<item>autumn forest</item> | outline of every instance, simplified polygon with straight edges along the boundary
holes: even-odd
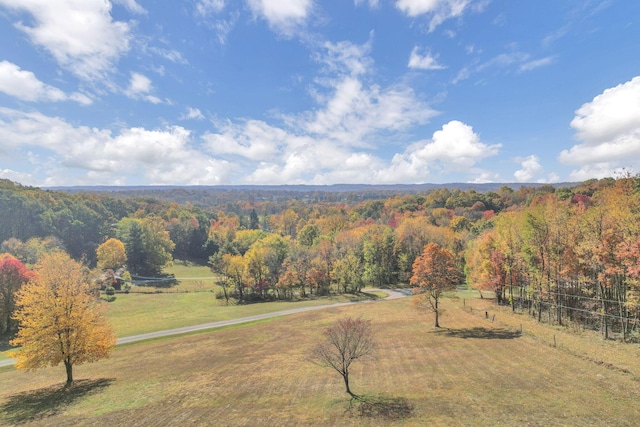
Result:
[[[514,189],[507,186],[483,193],[442,188],[423,193],[373,194],[368,197],[347,192],[327,197],[321,193],[283,200],[275,190],[271,195],[242,193],[208,205],[168,202],[146,197],[124,197],[108,193],[86,193],[70,194],[27,187],[5,180],[0,184],[0,229],[1,253],[9,254],[28,267],[53,248],[62,249],[89,268],[116,268],[127,263],[126,277],[146,279],[163,276],[163,266],[175,259],[188,259],[208,266],[220,276],[221,298],[243,302],[298,298],[335,292],[358,292],[365,286],[381,287],[409,283],[413,266],[426,244],[435,243],[453,255],[459,284],[495,293],[497,302],[551,324],[576,326],[600,331],[604,338],[617,337],[623,340],[637,340],[640,307],[640,179],[628,176],[616,179],[594,180],[570,187],[537,186]],[[121,242],[127,257],[109,265],[103,260],[106,242]],[[7,311],[10,307],[4,306],[0,322],[4,333],[11,327]]]

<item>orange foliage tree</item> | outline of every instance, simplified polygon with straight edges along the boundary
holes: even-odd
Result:
[[[420,307],[426,307],[435,313],[435,327],[440,327],[439,322],[439,315],[441,311],[439,307],[439,301],[443,292],[454,289],[455,285],[459,283],[460,279],[453,254],[448,250],[435,243],[429,243],[424,248],[423,253],[413,262],[413,275],[410,280],[410,284],[415,287],[413,292],[419,295],[416,304]]]
[[[61,361],[65,364],[68,386],[73,382],[72,369],[74,365],[95,361],[107,357],[115,344],[116,338],[103,313],[103,307],[92,292],[82,265],[73,260],[65,252],[57,252],[43,256],[36,266],[36,277],[23,286],[17,294],[16,303],[18,308],[14,315],[20,326],[16,338],[10,343],[21,348],[13,355],[17,360],[16,368],[20,369],[33,370],[49,366],[57,366]]]

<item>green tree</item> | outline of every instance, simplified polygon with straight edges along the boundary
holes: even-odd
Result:
[[[117,234],[118,238],[124,243],[128,260],[128,265],[129,269],[133,274],[144,275],[157,275],[161,273],[163,267],[172,260],[172,251],[175,245],[171,240],[168,233],[165,229],[161,219],[156,217],[150,217],[145,219],[131,218],[125,218],[118,223]]]

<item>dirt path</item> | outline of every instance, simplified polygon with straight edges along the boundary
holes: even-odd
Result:
[[[357,304],[370,303],[376,302],[376,300],[366,301],[350,302],[298,308],[278,311],[257,315],[228,320],[214,322],[160,331],[125,337],[117,339],[116,345],[137,342],[156,338],[189,333],[203,330],[219,328],[227,326],[251,322],[276,317],[333,307],[339,307]],[[389,300],[401,298],[411,294],[411,290],[405,289],[366,289],[365,292],[384,292],[388,296],[380,300]],[[13,365],[15,363],[14,359],[0,361],[0,367]]]

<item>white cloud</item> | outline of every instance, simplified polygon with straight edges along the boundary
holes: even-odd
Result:
[[[32,185],[36,184],[33,179],[33,177],[30,173],[19,172],[9,169],[0,169],[0,178],[8,179],[15,182],[18,182],[24,185]]]
[[[468,67],[464,67],[458,72],[456,76],[452,81],[453,84],[457,84],[459,82],[467,79],[471,76],[471,72]]]
[[[114,0],[112,1],[116,4],[120,4],[126,7],[130,12],[138,14],[143,14],[141,15],[147,14],[147,10],[142,7],[141,5],[136,2],[136,0]]]
[[[429,31],[432,32],[443,22],[448,19],[462,16],[464,12],[468,9],[471,4],[471,0],[396,0],[396,7],[405,14],[410,17],[416,17],[422,15],[429,15],[431,18],[429,25]]]
[[[17,65],[7,61],[0,61],[0,91],[17,98],[26,101],[49,101],[53,102],[71,100],[87,106],[93,102],[88,96],[77,92],[70,95],[65,94],[62,90],[44,83],[37,78],[33,72],[23,70]]]
[[[469,78],[475,73],[479,73],[484,71],[505,70],[502,72],[516,72],[521,73],[531,71],[535,69],[553,64],[557,58],[555,55],[537,59],[532,59],[530,54],[518,50],[515,44],[510,47],[508,52],[499,54],[479,64],[462,68],[453,80],[454,84]]]
[[[32,19],[24,22],[20,21],[15,23],[16,27],[27,34],[33,43],[46,49],[55,58],[59,65],[85,80],[97,80],[103,78],[111,71],[121,55],[129,50],[129,41],[131,37],[129,24],[111,20],[111,2],[101,0],[0,0],[0,4],[12,9],[27,12],[31,15]]]
[[[413,69],[432,70],[438,70],[446,68],[446,67],[438,63],[437,57],[432,56],[431,52],[427,52],[424,56],[418,53],[419,49],[416,45],[411,52],[408,64],[408,67]]]
[[[368,3],[369,7],[373,9],[379,7],[379,0],[354,0],[354,4],[357,6],[364,3]]]
[[[166,49],[155,47],[150,47],[149,51],[158,55],[172,62],[182,64],[186,64],[189,62],[182,56],[181,52],[174,49]]]
[[[209,151],[216,155],[226,155],[237,156],[255,161],[268,161],[276,159],[276,155],[296,137],[283,130],[272,126],[262,121],[254,120],[250,120],[244,123],[238,124],[227,123],[220,126],[222,132],[217,134],[211,133],[206,133],[202,138],[207,142],[206,146]]]
[[[113,182],[126,183],[126,176],[144,175],[144,180],[156,184],[218,184],[228,182],[231,166],[228,162],[210,157],[191,147],[190,131],[180,126],[172,126],[156,130],[149,130],[137,127],[124,129],[114,135],[110,130],[91,128],[85,126],[75,127],[57,117],[51,117],[38,113],[27,113],[0,107],[0,143],[8,144],[3,148],[17,150],[44,149],[47,156],[55,159],[57,165],[65,167],[57,171],[51,182],[62,185],[97,182]],[[82,177],[69,177],[71,171],[85,171]]]
[[[226,0],[198,0],[195,4],[195,15],[198,21],[210,28],[216,35],[216,39],[220,45],[224,45],[228,35],[234,27],[240,15],[239,10],[231,9],[229,13],[224,13],[228,4]],[[234,5],[234,3],[229,4]]]
[[[622,167],[640,169],[640,75],[627,82],[606,90],[591,101],[583,105],[576,111],[576,115],[570,125],[576,130],[576,137],[581,143],[561,152],[559,158],[562,163],[579,166],[579,169],[572,171],[571,178],[576,179],[600,178],[614,175]]]
[[[265,19],[272,29],[287,36],[291,36],[300,28],[305,24],[314,6],[313,0],[247,0],[249,6],[255,16]]]
[[[219,13],[224,9],[225,5],[225,0],[198,0],[195,5],[197,13],[202,16],[206,16]]]
[[[124,92],[127,97],[134,99],[142,99],[152,103],[157,104],[162,102],[159,98],[150,94],[153,90],[152,82],[149,78],[139,73],[131,72],[130,80],[128,88]]]
[[[524,72],[533,70],[542,67],[550,65],[554,63],[556,58],[555,56],[549,56],[547,57],[529,61],[524,63],[520,65],[519,70],[520,72]]]
[[[324,72],[340,75],[344,75],[359,76],[371,72],[373,66],[373,62],[369,55],[372,45],[372,39],[371,36],[367,43],[359,45],[346,41],[336,42],[338,43],[325,42],[323,46],[323,50],[314,54],[313,58],[318,62],[324,66]]]
[[[204,116],[201,111],[197,108],[187,107],[187,112],[179,117],[183,120],[203,120]]]
[[[380,180],[384,182],[425,182],[430,175],[445,172],[455,171],[460,172],[473,172],[472,168],[482,159],[498,154],[500,144],[488,145],[481,142],[479,136],[473,131],[472,127],[461,122],[454,120],[446,124],[439,130],[434,133],[432,139],[418,142],[409,147],[405,152],[394,156],[388,169],[380,173]]]
[[[386,143],[394,136],[405,132],[417,125],[424,124],[437,113],[415,95],[409,87],[397,84],[386,87],[366,83],[368,74],[373,70],[373,63],[368,54],[370,43],[359,45],[343,42],[324,44],[323,51],[314,56],[316,61],[323,65],[324,75],[316,81],[319,86],[313,89],[318,108],[302,114],[280,116],[283,125],[279,126],[256,120],[227,121],[217,124],[217,132],[208,132],[203,138],[210,153],[225,159],[242,163],[255,168],[246,178],[247,183],[304,183],[370,182],[378,178],[376,174],[388,165],[373,154],[373,149]]]
[[[314,94],[321,107],[301,116],[285,117],[285,121],[301,133],[314,135],[315,138],[327,138],[348,146],[370,146],[376,136],[383,132],[398,132],[426,122],[438,113],[417,97],[412,89],[404,85],[394,85],[384,88],[374,84],[366,85],[366,78],[373,70],[373,60],[368,56],[372,43],[371,39],[361,46],[347,42],[333,43],[325,43],[324,50],[315,55],[316,61],[324,65],[325,76],[316,80],[319,86],[314,89]]]
[[[543,167],[541,166],[539,157],[535,155],[531,155],[525,158],[519,158],[515,160],[520,163],[522,169],[518,170],[513,174],[517,182],[530,182],[538,176],[543,171]]]

